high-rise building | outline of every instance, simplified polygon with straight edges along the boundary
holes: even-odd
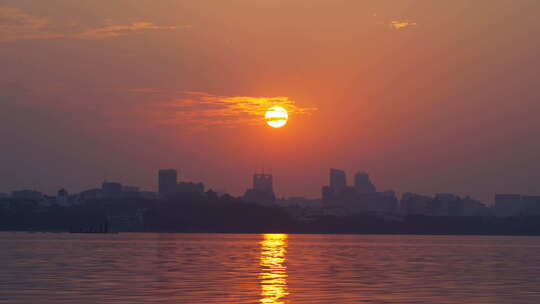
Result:
[[[164,198],[172,196],[176,193],[177,189],[178,179],[178,172],[174,169],[161,169],[158,174],[159,196],[160,198]]]
[[[273,193],[273,176],[270,174],[254,174],[253,179],[253,189],[259,191],[269,193]]]
[[[329,177],[330,187],[335,192],[339,192],[343,191],[346,188],[347,184],[345,171],[332,168],[331,167]]]
[[[359,172],[355,174],[354,180],[354,184],[356,191],[360,194],[365,194],[374,193],[376,192],[376,188],[374,184],[371,181],[368,174],[364,172]]]
[[[63,188],[57,192],[56,203],[61,206],[67,206],[69,203],[69,193]]]
[[[248,202],[252,202],[262,204],[273,204],[275,200],[275,195],[273,189],[273,176],[269,174],[254,174],[253,179],[253,184],[252,188],[247,190],[244,195],[244,200]]]
[[[347,188],[346,173],[342,170],[331,168],[329,171],[329,186],[322,186],[322,200],[326,203],[334,201],[338,198],[340,198]]]

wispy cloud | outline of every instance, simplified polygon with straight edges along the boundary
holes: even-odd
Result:
[[[408,27],[413,27],[417,26],[417,24],[416,22],[408,21],[391,21],[389,25],[392,28],[397,30]]]
[[[316,108],[300,107],[292,100],[287,97],[260,97],[238,96],[223,96],[202,92],[177,92],[172,94],[159,90],[146,88],[132,90],[132,92],[149,96],[153,102],[148,103],[143,107],[139,109],[145,117],[150,117],[153,123],[162,124],[166,124],[181,125],[192,128],[206,128],[214,126],[227,126],[250,125],[260,124],[265,113],[268,108],[278,105],[284,107],[288,112],[290,116],[305,115],[317,110]]]
[[[153,31],[172,30],[177,29],[181,27],[175,26],[158,26],[151,22],[135,22],[129,25],[109,25],[99,28],[90,29],[84,32],[78,33],[69,36],[73,38],[88,39],[100,39],[116,37],[131,34],[140,34],[149,32]],[[190,26],[182,26],[182,28],[186,28]]]
[[[81,29],[73,30],[74,26],[70,25],[59,26],[51,24],[50,19],[33,16],[19,9],[10,7],[0,6],[0,42],[28,39],[70,38],[71,39],[103,39],[116,37],[133,34],[139,34],[157,31],[175,30],[182,28],[187,28],[190,26],[162,26],[146,21],[140,21],[122,25],[113,24],[109,19],[103,26],[95,28]]]
[[[28,14],[18,9],[9,7],[0,7],[0,41],[9,41],[21,39],[41,39],[61,37],[62,33],[54,33],[50,28],[49,21],[45,18],[39,18]]]

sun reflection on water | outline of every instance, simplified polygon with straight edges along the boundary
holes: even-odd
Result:
[[[287,285],[287,271],[285,263],[286,259],[286,251],[288,234],[264,234],[261,242],[260,267],[260,271],[259,276],[261,288],[261,296],[260,303],[268,304],[269,303],[284,303],[284,297],[288,296]]]

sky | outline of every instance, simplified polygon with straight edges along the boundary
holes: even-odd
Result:
[[[348,172],[349,183],[355,171],[367,171],[379,189],[430,194],[448,192],[492,202],[495,193],[540,194],[540,118],[540,27],[538,23],[540,0],[415,1],[305,0],[233,0],[225,1],[121,0],[115,1],[77,0],[0,0],[0,193],[30,187],[52,194],[64,186],[70,193],[99,186],[104,179],[156,190],[158,168],[177,168],[183,180],[202,181],[209,187],[240,196],[250,184],[253,172],[272,172],[278,197],[299,196],[320,197],[320,187],[328,182],[328,168],[341,168]],[[270,129],[263,120],[265,107],[282,104],[291,112],[288,124],[282,129]]]

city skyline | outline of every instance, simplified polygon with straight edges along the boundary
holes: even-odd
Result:
[[[539,145],[535,137],[540,128],[536,113],[540,110],[538,78],[540,41],[536,25],[539,1],[454,1],[450,3],[405,1],[341,1],[337,4],[322,0],[290,2],[236,0],[226,4],[209,1],[119,1],[114,4],[86,2],[78,6],[67,0],[56,0],[49,4],[26,1],[0,0],[0,12],[5,18],[0,27],[0,64],[5,72],[0,75],[0,135],[3,148],[0,164],[0,191],[19,188],[38,188],[51,194],[61,187],[78,191],[92,187],[97,179],[124,180],[148,189],[158,187],[152,176],[155,168],[177,167],[189,180],[203,180],[207,185],[239,195],[250,185],[247,177],[260,167],[280,178],[275,181],[281,195],[317,197],[326,178],[320,173],[332,167],[368,170],[380,187],[429,194],[446,191],[492,203],[494,193],[536,194],[540,178]],[[281,129],[268,128],[263,111],[277,103],[289,112],[288,123]],[[279,22],[259,23],[264,18],[279,17]],[[495,32],[490,20],[501,20]]]
[[[155,181],[155,187],[143,187],[134,184],[126,183],[124,179],[110,179],[106,178],[88,188],[72,191],[75,193],[81,193],[88,190],[94,189],[96,185],[107,186],[121,186],[133,188],[143,191],[149,191],[160,194],[166,193],[170,194],[175,192],[171,189],[175,188],[178,183],[201,183],[207,186],[208,190],[218,191],[232,195],[241,196],[245,192],[237,193],[239,194],[227,192],[225,188],[218,188],[209,186],[202,180],[194,181],[181,176],[182,170],[170,168],[168,169],[158,169]],[[359,187],[359,176],[363,182],[368,182],[368,188],[372,187],[374,193],[376,188],[372,183],[368,173],[362,170],[358,170],[349,176],[348,171],[334,168],[329,168],[330,175],[325,177],[330,185],[334,184],[336,179],[335,174],[339,174],[338,181],[339,185],[334,185],[333,187],[341,188],[350,187]],[[268,187],[274,190],[274,175],[261,169],[260,171],[255,171],[251,176],[251,181],[248,177],[244,190],[250,188],[251,185],[253,189]],[[37,191],[49,196],[52,193],[43,191],[38,187],[19,187],[4,191],[0,191],[0,193],[9,194],[16,191]],[[303,195],[275,196],[281,198],[294,197],[317,198],[322,198],[321,191],[322,184],[318,186],[320,195],[312,197]],[[68,189],[64,186],[60,186],[51,192],[53,193]],[[270,179],[270,185],[266,186],[264,181],[265,177]],[[397,191],[393,189],[386,189],[399,193],[407,193],[412,191]],[[421,193],[424,195],[433,195],[438,193]],[[349,181],[348,177],[353,177],[353,181]],[[443,193],[451,192],[450,190]]]
[[[157,176],[154,180],[155,187],[146,187],[130,183],[126,183],[124,179],[112,179],[104,178],[96,184],[95,182],[90,186],[86,188],[78,189],[73,190],[61,185],[57,188],[49,192],[44,191],[38,187],[33,186],[27,187],[21,187],[0,191],[0,195],[9,196],[16,192],[34,192],[53,197],[60,191],[64,191],[71,190],[70,193],[82,193],[96,189],[96,186],[100,186],[104,189],[106,186],[121,187],[125,187],[143,192],[152,193],[159,195],[163,193],[174,194],[178,184],[200,184],[208,190],[216,191],[222,193],[240,197],[244,196],[246,190],[265,187],[264,179],[269,177],[270,181],[269,187],[276,199],[296,198],[300,197],[308,199],[324,199],[325,188],[324,184],[327,183],[328,187],[341,190],[350,187],[369,192],[376,193],[377,187],[372,182],[370,178],[370,174],[364,170],[356,170],[351,173],[347,170],[343,170],[334,168],[329,168],[329,175],[322,179],[327,179],[327,181],[318,186],[319,192],[318,194],[311,196],[301,194],[287,195],[280,195],[279,191],[275,191],[274,180],[274,175],[269,172],[262,169],[254,171],[251,176],[251,180],[246,177],[245,188],[238,193],[231,193],[224,187],[221,188],[208,185],[204,180],[192,180],[183,176],[181,169],[170,169],[158,169]],[[496,202],[497,197],[502,197],[504,201],[510,197],[515,202],[521,200],[521,197],[537,197],[539,193],[533,193],[499,192],[494,190],[489,200],[479,200],[483,203],[493,207]],[[461,197],[478,199],[478,198],[468,194],[457,193],[449,190],[431,193],[420,193],[404,189],[399,190],[391,188],[384,188],[384,191],[391,191],[398,197],[409,194],[417,194],[421,196],[430,196],[435,197],[442,194],[451,194]],[[165,181],[163,186],[161,180]]]
[[[253,173],[251,186],[245,190],[244,195],[234,196],[227,192],[205,187],[205,183],[179,179],[180,174],[177,169],[158,169],[156,177],[158,184],[158,191],[148,191],[137,186],[124,184],[120,181],[110,181],[104,180],[99,188],[86,189],[78,193],[69,192],[65,187],[58,190],[56,196],[45,194],[34,189],[22,189],[0,194],[0,209],[9,210],[17,210],[17,205],[27,211],[34,210],[54,210],[86,208],[94,208],[103,204],[125,208],[124,212],[136,212],[135,221],[141,230],[145,212],[148,217],[148,206],[156,202],[171,206],[176,205],[182,209],[198,201],[199,208],[204,208],[204,204],[214,204],[218,201],[227,202],[221,207],[226,207],[228,203],[234,202],[266,208],[280,209],[295,220],[307,223],[329,216],[340,218],[359,216],[388,217],[407,220],[416,216],[441,217],[457,217],[492,218],[532,217],[540,215],[540,195],[499,193],[494,195],[494,204],[490,205],[469,196],[462,196],[447,192],[437,193],[432,196],[410,192],[399,194],[394,190],[378,188],[366,171],[357,171],[351,184],[347,180],[347,173],[343,170],[332,168],[328,170],[328,184],[321,186],[320,198],[310,198],[302,196],[290,197],[281,197],[275,193],[273,175],[265,173]],[[125,222],[127,218],[134,217],[125,215],[120,217]],[[145,208],[134,208],[142,204]]]
[[[210,187],[202,181],[194,181],[183,178],[179,169],[169,168],[168,169],[157,169],[156,188],[144,188],[131,184],[125,184],[123,180],[110,180],[104,179],[101,183],[101,188],[92,187],[78,191],[68,192],[65,187],[61,187],[56,190],[57,197],[63,196],[67,197],[69,193],[76,193],[79,197],[89,196],[93,198],[110,198],[121,193],[127,193],[127,198],[143,197],[149,199],[159,199],[174,198],[179,192],[192,191],[203,193],[207,190],[242,198],[247,202],[256,202],[258,194],[271,194],[271,199],[268,203],[272,204],[276,200],[293,200],[300,199],[328,201],[341,196],[352,190],[362,195],[367,194],[389,194],[402,202],[412,197],[422,198],[451,196],[449,197],[470,199],[491,207],[496,207],[497,202],[507,205],[505,209],[516,211],[522,199],[528,200],[534,205],[540,197],[536,194],[512,193],[493,193],[494,202],[478,201],[469,195],[459,195],[450,191],[434,193],[417,193],[405,190],[400,192],[390,188],[379,191],[377,187],[373,182],[368,172],[361,170],[357,170],[351,174],[352,180],[348,179],[348,171],[334,168],[328,169],[327,186],[323,185],[319,187],[320,191],[319,196],[311,197],[301,195],[291,196],[283,196],[277,195],[274,186],[274,175],[262,171],[253,173],[250,186],[248,185],[240,195],[228,192],[224,189]],[[53,198],[54,194],[43,192],[36,188],[19,188],[8,191],[0,192],[0,198],[25,198],[39,201],[44,196]],[[358,202],[358,198],[348,197],[347,201],[354,204]],[[377,199],[371,198],[376,203]],[[99,195],[95,192],[101,191]]]
[[[0,304],[119,303],[312,303],[540,303],[540,140],[540,25],[540,0],[101,0],[0,0],[0,262]]]

